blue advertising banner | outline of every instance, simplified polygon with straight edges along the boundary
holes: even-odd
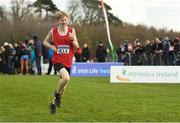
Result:
[[[71,71],[71,76],[82,77],[88,76],[95,77],[110,77],[110,70],[111,66],[123,66],[124,64],[125,63],[113,62],[107,62],[105,63],[73,63],[73,65]]]

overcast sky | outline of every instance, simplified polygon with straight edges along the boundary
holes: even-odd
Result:
[[[172,29],[180,31],[180,0],[115,0],[105,0],[108,4],[112,6],[112,12],[124,21],[131,22],[129,23],[137,24],[141,23],[151,26],[151,25],[159,28],[166,27],[169,29]]]
[[[166,28],[175,30],[180,31],[180,0],[104,0],[104,2],[105,2],[112,7],[112,13],[120,18],[122,21],[127,22],[134,24],[144,24],[149,26],[153,26],[157,28]],[[53,0],[53,2],[57,5],[59,9],[64,10],[66,10],[67,2],[65,2],[69,0]],[[7,2],[11,0],[0,0],[0,5],[6,6],[10,3]],[[36,0],[28,0],[33,2]]]

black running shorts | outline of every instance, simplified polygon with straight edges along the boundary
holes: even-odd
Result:
[[[54,67],[55,71],[59,72],[62,68],[65,68],[68,72],[70,76],[70,74],[71,68],[69,68],[65,67],[62,63],[58,63],[54,64]]]

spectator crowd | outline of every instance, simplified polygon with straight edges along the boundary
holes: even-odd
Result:
[[[118,50],[116,51],[118,58],[118,62],[124,62],[125,65],[180,65],[180,41],[178,37],[177,37],[173,40],[171,40],[167,37],[161,39],[157,38],[153,39],[155,40],[147,40],[143,43],[138,39],[131,43],[128,43],[128,41],[126,41],[122,44],[120,45]]]
[[[150,65],[148,66],[155,65],[180,65],[180,40],[177,36],[175,39],[170,39],[167,37],[161,39],[157,38],[150,40],[142,41],[138,39],[134,41],[130,41],[126,40],[121,43],[115,52],[116,58],[115,62],[122,62],[126,65]],[[53,55],[52,49],[48,49],[43,46],[42,41],[39,40],[37,36],[33,36],[32,39],[18,42],[13,44],[6,42],[0,48],[0,73],[9,74],[34,74],[41,75],[42,71],[41,67],[42,61],[45,63],[49,63],[49,67],[47,70],[46,74],[50,74],[53,66],[51,59]],[[104,46],[103,42],[99,42],[98,46],[97,46],[95,54],[91,54],[89,47],[87,43],[83,44],[82,48],[80,48],[74,52],[74,62],[112,62],[112,55],[108,47]],[[56,74],[56,71],[53,72]]]

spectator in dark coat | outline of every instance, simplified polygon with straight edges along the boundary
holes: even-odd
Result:
[[[37,36],[33,36],[35,51],[35,56],[36,64],[38,75],[41,75],[42,74],[41,63],[41,58],[42,54],[43,46],[41,41],[39,41]]]
[[[90,55],[90,49],[89,51],[88,45],[89,44],[85,43],[83,48],[82,51],[82,62],[86,62],[89,61]]]
[[[4,51],[5,50],[3,46],[0,48],[0,73],[4,73],[5,62]]]
[[[152,51],[151,42],[148,40],[146,40],[145,43],[145,48],[144,46],[145,53],[145,57],[146,65],[152,65],[151,56],[152,58]]]
[[[103,43],[101,42],[100,42],[97,48],[96,53],[96,57],[98,62],[105,62],[107,54],[106,48],[105,48]]]
[[[170,41],[168,37],[165,37],[162,42],[163,44],[163,64],[165,65],[169,65],[170,64],[169,61],[169,51],[170,45]]]
[[[4,51],[6,65],[5,69],[5,73],[12,74],[14,69],[13,66],[13,57],[14,59],[13,49],[14,48],[10,47],[10,44],[6,42],[4,43],[5,53]]]
[[[157,38],[155,38],[155,41],[152,47],[152,48],[154,52],[154,65],[162,65],[163,63],[162,59],[163,49],[163,45],[161,41],[162,40],[160,40]]]

